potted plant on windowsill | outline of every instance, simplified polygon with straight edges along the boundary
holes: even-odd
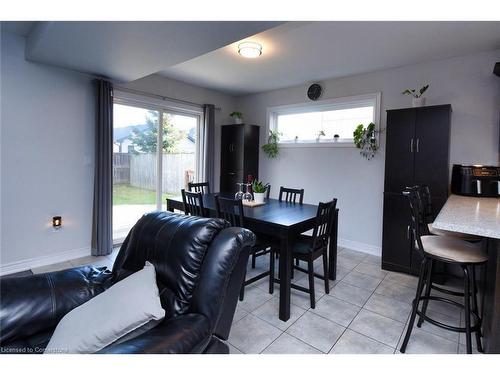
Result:
[[[254,199],[255,203],[264,203],[265,196],[267,189],[269,185],[268,183],[264,184],[262,181],[254,180],[252,184],[252,187]]]
[[[425,105],[425,99],[427,98],[423,97],[423,95],[427,90],[429,88],[429,84],[426,84],[417,91],[416,89],[407,89],[401,93],[404,95],[410,95],[413,97],[412,100],[412,106],[415,107],[421,107]]]
[[[241,112],[239,112],[235,111],[230,114],[230,116],[233,120],[235,124],[242,124],[243,122],[243,116]]]

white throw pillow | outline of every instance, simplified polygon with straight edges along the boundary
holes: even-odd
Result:
[[[44,352],[48,354],[57,353],[95,353],[133,331],[151,322],[164,319],[165,313],[161,305],[154,266],[147,261],[145,267],[141,270],[129,276],[95,297],[66,314],[58,324]]]

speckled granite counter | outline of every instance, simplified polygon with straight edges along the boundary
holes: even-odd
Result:
[[[480,198],[451,195],[435,220],[432,226],[438,229],[464,233],[491,238],[500,239],[500,198]]]
[[[484,237],[483,245],[488,254],[488,260],[485,268],[481,269],[481,278],[486,281],[481,283],[480,293],[484,296],[483,319],[483,346],[486,353],[500,353],[500,198],[480,198],[451,195],[434,221],[433,226],[439,229],[476,235]]]

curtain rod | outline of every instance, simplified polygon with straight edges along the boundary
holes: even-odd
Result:
[[[117,85],[113,85],[113,87],[120,91],[123,91],[151,97],[156,98],[158,98],[165,101],[167,100],[177,102],[183,104],[187,104],[192,106],[196,106],[201,108],[204,106],[201,104],[185,100],[178,99],[160,95],[158,94],[154,94],[139,90],[127,88],[122,86]],[[215,110],[221,110],[221,108],[219,107],[215,107]]]

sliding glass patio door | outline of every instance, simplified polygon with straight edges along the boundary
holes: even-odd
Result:
[[[196,180],[197,150],[197,143],[200,119],[199,115],[177,111],[159,107],[146,107],[120,100],[115,100],[114,109],[113,162],[113,238],[115,243],[121,243],[131,228],[143,214],[155,210],[166,209],[166,196],[180,195],[180,190],[187,187],[188,182]]]

